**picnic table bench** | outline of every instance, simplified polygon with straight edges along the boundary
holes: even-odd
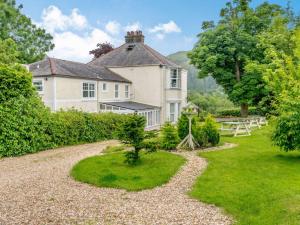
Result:
[[[229,118],[224,120],[220,119],[217,121],[221,123],[221,127],[220,130],[223,131],[228,131],[234,135],[235,137],[238,136],[247,136],[251,135],[251,128],[258,127],[260,130],[261,126],[268,125],[268,122],[265,117],[257,116],[251,116],[253,117],[243,118],[231,118],[231,120],[229,120]]]
[[[222,122],[222,124],[220,130],[223,131],[229,131],[235,136],[233,137],[240,136],[249,136],[251,135],[251,131],[247,122],[233,121],[225,121],[227,122]]]

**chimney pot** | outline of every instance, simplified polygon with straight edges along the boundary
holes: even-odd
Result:
[[[125,37],[125,42],[128,43],[144,43],[144,34],[143,36],[142,31],[138,30],[134,31],[128,31],[126,36]]]

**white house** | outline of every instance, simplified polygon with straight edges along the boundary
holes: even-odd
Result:
[[[156,128],[166,121],[176,122],[180,114],[181,108],[186,104],[187,92],[187,71],[183,69],[144,43],[144,37],[141,31],[127,32],[124,44],[110,52],[97,58],[86,64],[53,58],[47,58],[41,61],[30,64],[29,69],[33,75],[33,83],[45,104],[53,111],[64,109],[74,108],[88,112],[104,112],[111,111],[117,113],[131,113],[135,112],[146,117],[147,121],[147,128],[152,129]]]

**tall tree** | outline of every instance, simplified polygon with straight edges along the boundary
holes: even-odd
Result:
[[[17,62],[18,60],[19,53],[17,50],[17,46],[13,40],[11,39],[7,39],[3,41],[1,39],[0,42],[0,64],[13,64]]]
[[[113,50],[114,49],[112,45],[113,44],[107,43],[98,43],[96,49],[90,51],[89,54],[94,55],[94,59],[97,58],[98,58],[103,55]]]
[[[257,47],[258,41],[258,34],[269,27],[275,17],[286,14],[284,10],[279,6],[274,4],[264,3],[254,9],[249,7],[250,0],[233,0],[225,5],[227,6],[221,10],[220,14],[221,18],[216,26],[211,22],[204,22],[202,28],[203,32],[198,35],[199,41],[189,55],[192,64],[196,66],[199,70],[199,77],[202,78],[211,75],[216,79],[217,83],[221,85],[232,101],[236,104],[241,105],[241,112],[242,116],[247,116],[248,112],[248,105],[257,105],[268,93],[264,87],[265,83],[261,73],[255,69],[251,63],[262,60],[263,56],[263,49]]]
[[[44,58],[46,52],[50,51],[54,48],[54,44],[52,42],[53,37],[49,34],[43,29],[38,27],[32,23],[31,19],[22,14],[21,9],[22,9],[22,5],[17,6],[15,0],[0,0],[0,39],[3,40],[11,38],[16,42],[17,48],[20,54],[19,53],[18,59],[20,63],[31,63],[38,60]]]
[[[269,52],[272,59],[270,63],[266,65],[267,69],[265,75],[265,77],[268,81],[269,86],[276,95],[276,102],[280,103],[277,109],[280,115],[277,122],[275,130],[273,134],[273,139],[274,143],[286,151],[296,150],[300,150],[300,134],[299,136],[300,128],[300,30],[296,29],[293,33],[292,37],[289,40],[294,44],[293,55],[289,55],[283,51],[276,51],[276,48],[271,48]]]

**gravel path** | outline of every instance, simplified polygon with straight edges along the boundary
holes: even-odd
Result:
[[[185,192],[189,191],[196,178],[207,165],[206,161],[197,156],[194,152],[187,152],[179,153],[188,159],[187,163],[180,170],[166,185],[149,190],[138,192],[129,192],[107,188],[99,188],[74,181],[69,175],[70,168],[78,161],[89,156],[100,153],[106,146],[116,144],[112,141],[62,148],[16,158],[7,158],[0,160],[0,225],[21,224],[34,224],[38,225],[45,224],[90,224],[119,225],[123,224],[146,225],[154,225],[158,224],[165,225],[180,225],[199,224],[207,225],[214,224],[219,225],[231,223],[231,219],[226,216],[216,207],[202,203],[187,196]]]

